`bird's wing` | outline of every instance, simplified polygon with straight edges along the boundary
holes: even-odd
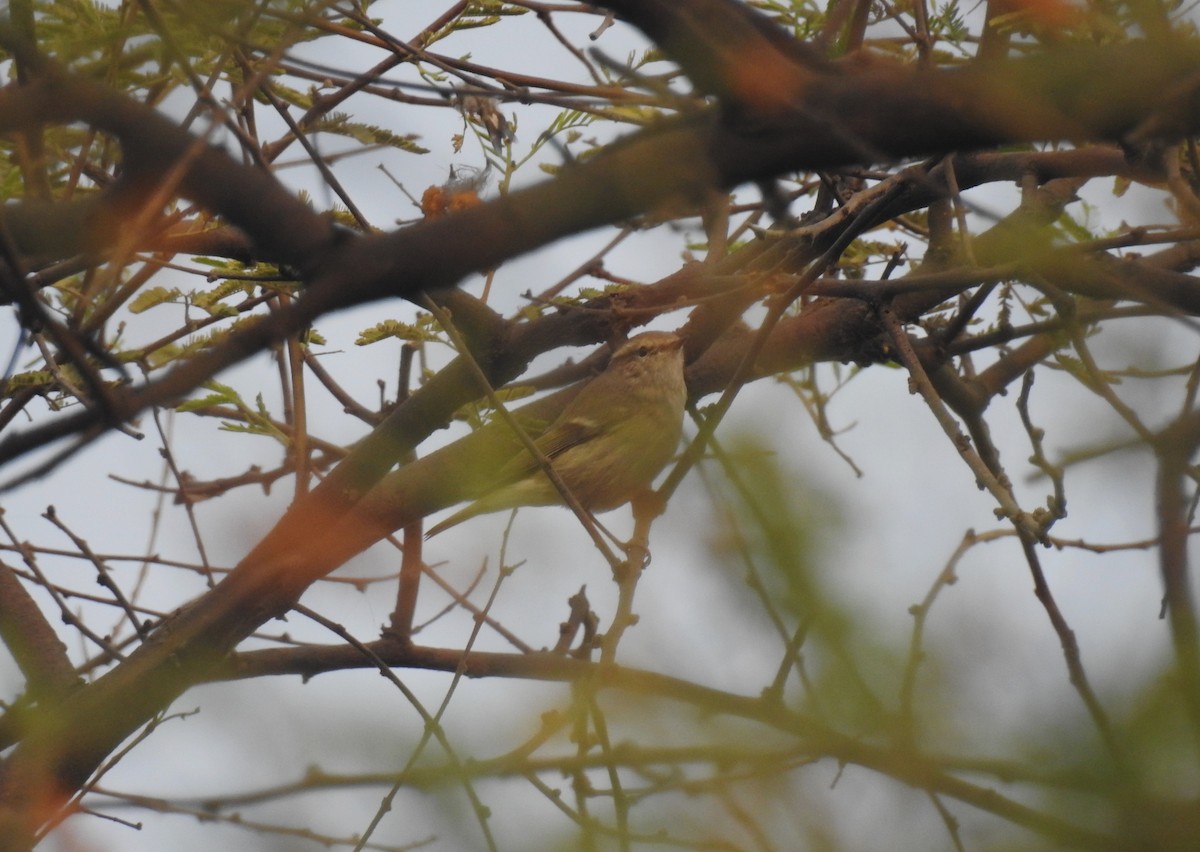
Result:
[[[600,424],[593,419],[576,417],[556,423],[544,434],[537,439],[536,444],[544,455],[552,460],[566,451],[597,436],[601,431]]]

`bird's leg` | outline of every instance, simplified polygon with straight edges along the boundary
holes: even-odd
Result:
[[[649,566],[651,557],[649,549],[649,533],[651,524],[655,518],[664,513],[666,506],[666,498],[659,492],[646,488],[633,497],[630,502],[635,522],[633,534],[629,541],[620,545],[630,563],[637,562],[640,571]]]

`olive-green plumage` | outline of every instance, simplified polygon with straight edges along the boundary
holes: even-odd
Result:
[[[627,341],[615,351],[606,370],[586,385],[535,442],[574,497],[588,511],[604,511],[624,504],[646,488],[674,454],[681,435],[686,392],[681,338],[666,332],[645,332]],[[528,451],[523,450],[500,469],[497,480],[510,483],[480,498],[430,529],[427,538],[474,516],[516,507],[562,504],[561,495]]]

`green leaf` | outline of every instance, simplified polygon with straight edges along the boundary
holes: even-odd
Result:
[[[208,395],[199,399],[185,400],[176,406],[175,411],[186,412],[204,409],[223,404],[230,405],[240,408],[246,408],[240,396],[232,387],[214,381],[210,381],[203,384],[204,389],[214,391]]]
[[[206,306],[203,308],[211,317],[218,318],[229,318],[239,316],[238,310],[232,306],[221,303],[217,303]]]
[[[153,287],[142,291],[129,303],[128,308],[131,313],[139,314],[164,303],[173,301],[181,297],[181,291],[177,288]]]
[[[198,307],[213,312],[212,309],[219,307],[232,309],[225,305],[217,305],[220,301],[232,295],[248,295],[253,291],[254,283],[239,279],[224,279],[217,286],[210,290],[194,293],[192,297],[192,303]]]
[[[361,331],[355,342],[357,346],[365,346],[391,338],[396,338],[407,341],[420,342],[434,342],[440,339],[432,330],[426,327],[401,322],[394,320],[386,320],[371,328]]]
[[[416,144],[414,140],[420,137],[414,134],[402,136],[376,125],[351,121],[345,113],[332,113],[309,125],[309,129],[350,138],[367,145],[381,145],[417,154],[426,154],[429,150]]]
[[[4,385],[4,396],[10,396],[13,391],[20,389],[29,389],[52,386],[55,381],[53,373],[48,370],[40,370],[17,373],[7,379]]]

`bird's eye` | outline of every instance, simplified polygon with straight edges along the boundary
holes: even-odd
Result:
[[[639,357],[646,357],[650,352],[649,348],[645,346],[639,348],[637,353]]]

